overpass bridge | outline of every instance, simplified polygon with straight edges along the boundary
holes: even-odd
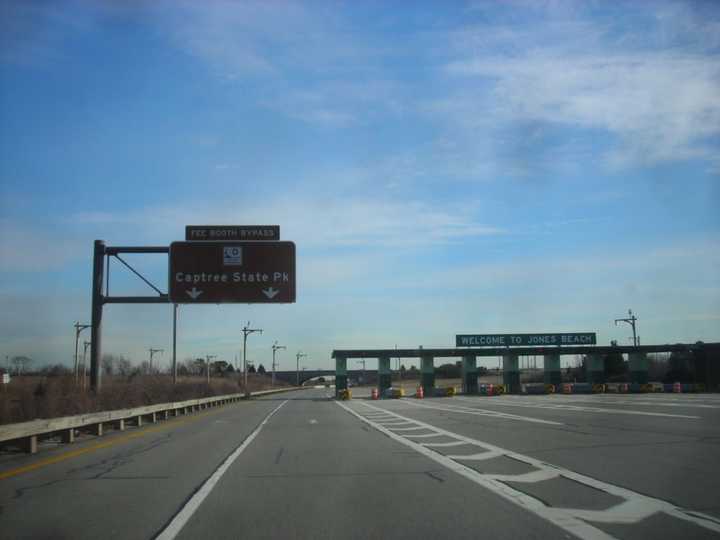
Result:
[[[378,371],[375,369],[366,369],[364,370],[356,369],[346,370],[347,380],[362,381],[366,383],[376,382]],[[317,369],[315,370],[305,370],[299,372],[300,384],[301,385],[308,381],[321,377],[331,377],[334,382],[336,370],[327,370]],[[298,373],[294,370],[275,371],[276,379],[281,380],[290,384],[296,384]]]

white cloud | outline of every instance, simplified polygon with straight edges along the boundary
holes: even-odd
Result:
[[[720,65],[717,59],[669,54],[644,54],[577,56],[544,52],[529,54],[519,58],[487,58],[454,62],[447,67],[452,74],[487,78],[494,81],[494,97],[502,115],[509,119],[523,119],[605,131],[618,136],[623,148],[616,150],[612,159],[651,162],[713,156],[714,150],[706,139],[720,134]]]
[[[123,225],[122,230],[125,235],[136,234],[136,242],[155,242],[176,240],[183,235],[185,225],[203,223],[265,223],[280,224],[282,237],[295,240],[312,249],[352,247],[414,247],[448,243],[464,238],[500,235],[507,233],[502,227],[477,220],[474,215],[478,210],[471,204],[435,205],[417,200],[406,201],[322,195],[323,187],[307,185],[302,194],[290,194],[263,204],[245,199],[217,201],[207,205],[193,204],[178,206],[149,207],[129,212],[106,212],[78,213],[70,218],[71,222],[106,226],[110,230],[118,231],[117,225]]]

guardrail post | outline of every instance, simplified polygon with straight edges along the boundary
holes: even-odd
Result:
[[[137,427],[141,427],[143,422],[142,415],[138,415],[136,418],[136,423]]]
[[[478,381],[477,358],[473,355],[467,355],[462,357],[462,389],[464,393],[468,395],[478,393]]]
[[[125,429],[125,420],[123,419],[118,419],[116,423],[116,429],[119,431],[124,431]]]
[[[74,429],[69,429],[63,430],[63,431],[61,435],[61,439],[62,443],[69,444],[74,442]]]
[[[94,427],[93,431],[94,435],[99,436],[97,437],[103,436],[103,425],[102,423],[98,423],[93,426]]]
[[[151,423],[156,423],[157,421],[156,413],[154,412],[150,414],[150,419]]]
[[[503,357],[503,383],[508,386],[509,393],[515,394],[521,392],[518,355],[514,354],[505,354]]]
[[[562,382],[562,378],[560,358],[560,354],[547,354],[543,356],[544,372],[544,383],[554,385],[558,388]]]
[[[24,438],[22,444],[22,448],[26,453],[33,454],[37,453],[38,437],[35,435],[28,437]]]
[[[169,410],[165,410],[164,413],[164,420],[168,420],[170,415],[170,414]]]

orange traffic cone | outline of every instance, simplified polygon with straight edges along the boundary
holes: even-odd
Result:
[[[377,388],[373,388],[371,391],[371,399],[374,400],[378,400],[379,398],[379,394]]]
[[[424,391],[422,386],[418,386],[416,392],[415,397],[419,399],[423,399],[424,397]]]

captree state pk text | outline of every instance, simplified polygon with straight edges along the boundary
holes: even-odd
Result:
[[[176,283],[200,284],[201,283],[271,283],[275,284],[280,283],[289,283],[290,279],[289,273],[283,272],[273,272],[272,274],[260,272],[243,272],[221,273],[192,273],[176,272],[174,276]]]

